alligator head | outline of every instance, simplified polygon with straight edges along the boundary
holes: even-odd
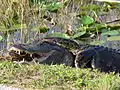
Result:
[[[57,45],[57,44],[44,41],[45,42],[40,42],[35,45],[31,44],[32,45],[26,44],[14,44],[9,50],[9,54],[12,58],[13,61],[24,61],[22,60],[27,61],[37,61],[41,63],[50,64],[62,64],[66,59],[69,63],[69,60],[72,66],[73,62],[71,62],[73,59],[73,57],[71,53],[61,46]],[[69,59],[70,57],[70,61]]]

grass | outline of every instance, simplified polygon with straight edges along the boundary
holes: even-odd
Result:
[[[77,69],[69,67],[62,65],[53,65],[49,66],[47,65],[33,64],[27,65],[15,64],[11,62],[3,61],[5,62],[0,62],[0,84],[4,84],[16,87],[23,88],[27,88],[27,90],[36,90],[34,89],[43,90],[120,90],[120,79],[119,74],[114,75],[114,73],[108,73],[110,74],[104,73],[102,73],[96,70],[84,69]]]

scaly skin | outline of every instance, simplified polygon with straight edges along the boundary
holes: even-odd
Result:
[[[47,38],[43,38],[41,41],[41,42],[45,42],[43,41],[48,42],[58,44],[58,45],[63,47],[67,49],[68,51],[73,53],[75,55],[79,52],[77,51],[81,51],[83,48],[84,50],[84,48],[86,45],[82,43],[78,43],[76,40],[72,39],[68,39],[57,37],[45,37]],[[89,44],[89,46],[90,46],[90,45]]]
[[[120,70],[120,53],[116,50],[114,49],[101,46],[95,46],[91,47],[87,49],[82,51],[82,52],[80,51],[76,56],[75,63],[75,67],[81,67],[96,68],[100,70],[100,71],[109,72],[116,71],[114,72],[119,72]]]
[[[76,41],[71,39],[67,39],[58,37],[46,37],[48,38],[43,38],[42,41],[45,41],[58,44],[59,45],[69,49],[79,49],[80,48],[80,44]]]

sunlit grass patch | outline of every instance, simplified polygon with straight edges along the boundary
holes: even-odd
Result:
[[[78,90],[99,90],[119,90],[120,88],[120,78],[118,74],[114,75],[114,73],[108,73],[110,74],[104,73],[102,73],[97,70],[85,69],[77,69],[70,67],[69,67],[62,65],[53,65],[47,66],[49,65],[33,64],[28,64],[30,65],[24,64],[13,64],[15,63],[4,61],[6,62],[0,62],[0,84],[4,84],[16,87],[23,88],[29,88],[34,90],[35,89],[45,89],[60,90],[62,89],[69,90],[73,89]]]

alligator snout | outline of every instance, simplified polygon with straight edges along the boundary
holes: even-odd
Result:
[[[37,62],[40,61],[38,62],[45,60],[53,51],[47,53],[35,52],[29,52],[25,50],[22,49],[24,48],[20,49],[22,48],[19,49],[18,45],[14,46],[9,49],[9,56],[12,57],[12,61],[23,62],[24,63],[25,62],[29,62],[33,61]]]

